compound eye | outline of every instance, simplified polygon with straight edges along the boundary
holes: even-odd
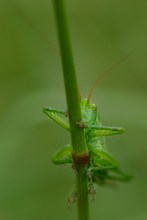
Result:
[[[96,110],[96,105],[95,104],[91,104],[91,106],[92,110]]]

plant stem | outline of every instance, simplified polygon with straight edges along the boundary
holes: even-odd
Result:
[[[53,2],[55,13],[57,25],[58,34],[61,53],[62,62],[64,79],[65,87],[67,102],[69,116],[69,120],[71,131],[71,135],[73,151],[73,157],[77,170],[77,190],[78,210],[79,220],[89,220],[88,194],[87,183],[87,179],[86,172],[88,161],[88,150],[86,144],[84,132],[83,128],[78,127],[77,122],[82,121],[82,116],[80,106],[80,100],[77,83],[74,64],[73,59],[70,39],[68,27],[68,22],[66,13],[64,0],[53,0]]]
[[[56,18],[57,24],[58,34],[60,46],[62,62],[64,78],[67,102],[68,107],[71,131],[73,149],[76,153],[81,154],[86,151],[87,152],[84,135],[84,130],[77,127],[76,122],[83,120],[82,119],[80,107],[80,99],[78,90],[74,64],[73,59],[71,45],[68,28],[66,15],[65,8],[64,0],[53,0]]]
[[[84,166],[80,166],[78,171],[77,178],[77,191],[78,197],[77,201],[78,209],[78,219],[81,220],[88,220],[90,219],[89,214],[89,209],[88,194],[87,179],[86,170],[87,170]]]

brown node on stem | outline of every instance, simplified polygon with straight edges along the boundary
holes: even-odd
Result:
[[[120,65],[118,64],[120,64],[126,60],[130,54],[129,52],[129,54],[123,57],[107,69],[99,76],[93,85],[89,93],[87,98],[88,102],[89,102],[93,92],[97,85],[100,84],[100,83],[112,70],[118,66]]]
[[[87,153],[80,155],[78,155],[74,153],[72,155],[74,163],[76,164],[74,165],[88,165],[89,163],[89,154]]]

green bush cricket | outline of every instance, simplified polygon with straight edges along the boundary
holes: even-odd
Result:
[[[117,135],[118,134],[123,134],[126,130],[122,127],[111,127],[103,126],[101,123],[100,117],[97,111],[96,105],[90,102],[90,97],[94,88],[95,88],[96,84],[94,84],[88,98],[82,99],[80,103],[82,115],[82,122],[77,123],[77,125],[84,129],[86,141],[89,153],[89,162],[87,172],[88,183],[89,181],[88,188],[89,194],[93,195],[93,200],[96,193],[94,188],[93,183],[101,184],[101,185],[105,184],[109,184],[113,181],[126,181],[130,180],[131,176],[122,172],[119,167],[119,163],[115,160],[107,150],[105,144],[105,136]],[[68,113],[62,110],[51,108],[44,107],[43,112],[50,118],[70,133],[70,127],[68,121],[67,122]],[[55,164],[71,164],[74,168],[74,162],[72,152],[72,146],[69,144],[57,152],[52,158],[52,162]],[[68,200],[69,204],[70,205],[76,201],[76,192],[72,193]],[[99,77],[100,80],[105,73]]]
[[[77,126],[83,127],[85,133],[85,137],[89,152],[90,157],[87,175],[90,173],[92,177],[92,181],[100,184],[105,183],[109,180],[118,180],[125,181],[131,178],[130,176],[120,171],[118,162],[110,155],[106,148],[105,143],[104,137],[107,136],[115,135],[124,133],[125,129],[121,127],[112,127],[102,126],[99,115],[98,114],[96,105],[90,102],[88,98],[81,100],[80,104],[83,118],[82,124],[77,124]],[[70,127],[67,121],[68,114],[65,111],[57,109],[44,107],[42,111],[54,121],[66,130],[70,132]],[[56,164],[73,164],[72,151],[72,147],[70,144],[65,147],[57,152],[52,158],[52,162]]]

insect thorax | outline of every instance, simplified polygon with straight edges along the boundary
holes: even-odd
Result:
[[[84,123],[88,126],[86,129],[85,127],[85,137],[88,145],[89,143],[91,146],[95,146],[95,148],[99,148],[100,149],[104,148],[104,138],[102,137],[94,137],[92,138],[89,133],[89,132],[91,129],[90,127],[93,126],[100,126],[101,124],[100,119],[97,112],[97,108],[95,104],[91,103],[88,99],[83,99],[81,102],[81,107],[82,115]]]
[[[92,103],[87,99],[86,98],[82,100],[81,101],[81,105],[82,117],[85,124],[89,126],[92,125],[99,125],[100,123],[99,117],[98,116],[97,109],[96,105]]]

